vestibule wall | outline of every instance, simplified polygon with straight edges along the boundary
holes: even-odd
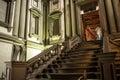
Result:
[[[66,21],[65,25],[66,35],[65,33],[66,37],[67,38],[72,37],[76,35],[78,35],[78,31],[77,31],[79,27],[79,23],[77,19],[79,15],[78,14],[78,6],[76,4],[75,0],[64,0],[65,4],[64,7],[65,5],[64,9],[65,7],[65,23]]]
[[[119,27],[120,29],[119,25],[120,13],[119,14],[120,9],[119,11],[120,5],[120,1],[118,0],[112,1],[114,0],[99,0],[100,14],[100,19],[101,25],[103,29],[104,33],[103,42],[103,51],[104,53],[109,52],[113,49],[110,48],[112,48],[111,44],[109,42],[109,36],[110,34],[119,33]]]
[[[120,9],[120,1],[118,0],[112,1],[114,0],[99,0],[100,11],[102,11],[100,13],[102,25],[105,30],[107,30],[105,29],[106,27],[108,32],[111,33],[109,34],[120,32],[120,22],[119,24],[120,18],[120,12],[119,14],[120,10],[119,7]]]

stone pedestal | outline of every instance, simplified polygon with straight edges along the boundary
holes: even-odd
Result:
[[[7,80],[25,80],[26,76],[26,69],[27,63],[25,62],[6,62],[6,71],[7,73],[6,74]]]
[[[115,52],[109,52],[107,53],[99,54],[97,55],[99,59],[99,63],[101,70],[101,74],[102,80],[116,80],[115,74],[115,70],[114,66],[115,58],[117,53]]]

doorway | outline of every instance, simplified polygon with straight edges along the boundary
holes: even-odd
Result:
[[[87,41],[97,40],[101,40],[102,36],[101,28],[100,23],[99,14],[99,10],[93,10],[95,11],[91,11],[84,14],[82,16],[83,26],[84,24],[83,28],[84,26],[85,37]]]
[[[102,38],[102,29],[101,31],[102,27],[101,28],[100,23],[99,10],[98,1],[95,1],[97,0],[87,2],[88,1],[86,0],[86,3],[85,0],[80,6],[80,12],[81,10],[80,14],[82,18],[81,19],[83,20],[81,20],[83,24],[82,27],[84,31],[83,33],[85,37],[84,37],[86,41],[88,41],[101,40]]]

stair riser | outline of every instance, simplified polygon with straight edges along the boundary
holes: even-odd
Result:
[[[65,59],[63,60],[59,61],[61,60],[55,61],[59,63],[59,62],[62,63],[73,62],[73,63],[76,62],[87,62],[91,61],[91,62],[96,60],[98,59]]]
[[[57,79],[66,80],[77,80],[81,75],[72,76],[68,76],[64,75],[60,76],[55,75],[51,75],[52,80],[53,79]]]
[[[56,72],[61,73],[84,73],[84,70],[86,70],[88,72],[97,72],[97,69],[93,68],[89,68],[91,69],[71,69],[72,70],[68,69],[64,70],[66,69],[62,70],[58,69],[60,70],[56,70]]]
[[[70,58],[80,58],[78,59],[85,57],[85,58],[88,57],[96,57],[96,55],[94,54],[87,54],[89,55],[83,54],[85,55],[71,55],[60,57],[63,58],[67,58],[65,59]]]
[[[71,64],[73,63],[69,64],[62,64],[61,66],[61,64],[58,66],[63,67],[81,67],[88,66],[92,66],[90,65],[95,66],[99,64],[96,62],[92,62],[94,63],[91,62],[89,63],[81,63]]]

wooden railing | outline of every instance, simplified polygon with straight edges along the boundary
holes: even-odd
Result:
[[[13,62],[9,62],[5,63],[7,64],[7,71],[6,69],[7,75],[6,73],[7,77],[7,80],[26,80],[34,78],[36,75],[37,74],[39,73],[50,64],[52,63],[52,61],[56,59],[61,53],[61,46],[57,45],[55,45],[50,48],[44,51],[38,55],[34,57],[26,62],[17,62],[11,61]]]

